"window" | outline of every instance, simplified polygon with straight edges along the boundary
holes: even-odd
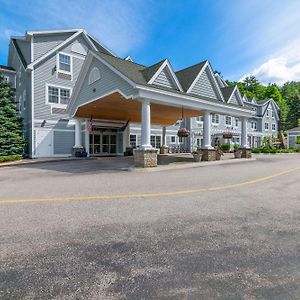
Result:
[[[253,121],[251,121],[251,126],[252,130],[257,130],[257,122]]]
[[[71,92],[70,89],[58,87],[50,86],[48,86],[48,103],[53,104],[57,104],[65,106],[69,103],[70,97]]]
[[[6,82],[7,83],[9,83],[9,76],[4,75],[3,78]]]
[[[138,147],[137,146],[137,136],[135,135],[130,135],[130,145],[134,148]]]
[[[59,71],[61,71],[67,73],[71,73],[71,57],[68,55],[63,54],[59,53]]]
[[[274,118],[274,111],[272,110],[271,114],[272,112],[272,118]]]
[[[266,115],[268,118],[269,116],[269,110],[267,110]]]
[[[176,143],[176,136],[171,136],[171,143]]]
[[[159,148],[161,145],[161,136],[159,136],[151,135],[150,140],[150,144],[151,142],[152,147],[157,148]]]
[[[23,109],[25,110],[27,106],[27,99],[26,90],[24,90],[23,93]]]
[[[101,78],[100,72],[98,68],[96,67],[94,67],[90,72],[88,80],[88,83],[89,85],[95,82]]]
[[[203,116],[198,116],[197,118],[196,116],[196,121],[199,122],[203,122]]]
[[[179,137],[179,143],[182,143],[183,142],[183,138],[181,137]]]
[[[70,95],[70,91],[69,89],[65,89],[61,88],[60,91],[60,104],[68,105],[67,104],[69,103]]]
[[[268,130],[269,128],[269,123],[266,122],[265,125],[265,130]]]
[[[226,116],[225,119],[225,124],[228,125],[232,125],[232,120],[231,116]]]
[[[239,126],[239,122],[238,118],[235,118],[235,127],[238,127]]]
[[[274,124],[272,124],[272,130],[275,131],[276,129],[276,125]]]
[[[212,123],[217,124],[219,124],[219,115],[217,114],[212,114],[211,117]]]

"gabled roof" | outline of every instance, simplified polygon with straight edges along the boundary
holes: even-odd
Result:
[[[206,60],[199,63],[181,70],[175,73],[185,92],[188,91],[188,90],[200,72],[208,62],[207,60]]]
[[[270,101],[270,99],[265,99],[263,100],[257,100],[256,102],[261,105],[263,105]],[[253,102],[253,99],[252,100]]]
[[[41,62],[54,53],[62,48],[69,43],[74,40],[77,36],[82,35],[87,42],[92,48],[93,50],[98,51],[99,51],[99,47],[101,47],[101,49],[105,49],[110,55],[114,55],[113,53],[109,52],[109,50],[96,41],[94,38],[87,34],[85,30],[81,29],[80,29],[76,31],[73,30],[59,31],[30,32],[26,34],[33,34],[31,35],[40,34],[56,34],[68,32],[75,33],[58,45],[40,57],[28,65],[28,69],[33,69],[33,67],[37,64]],[[96,44],[98,47],[95,46],[95,42]]]
[[[16,50],[20,60],[24,68],[26,69],[27,65],[27,63],[17,42],[15,38],[11,39],[11,41],[14,46]]]
[[[236,86],[227,86],[229,87],[225,87],[221,88],[222,93],[226,102],[228,102],[234,92],[236,88]]]
[[[148,75],[156,69],[156,71],[153,75],[148,81],[147,83],[150,84],[154,83],[156,79],[164,69],[167,69],[175,86],[177,86],[177,87],[179,91],[183,91],[183,90],[179,81],[175,74],[171,65],[167,59],[166,59],[160,64],[159,62],[159,67],[155,65],[152,66],[151,69],[147,75]]]
[[[221,87],[227,87],[228,85],[224,79],[218,74],[220,73],[215,73],[215,77],[217,82],[220,88]]]
[[[3,65],[0,65],[0,69],[14,72],[16,71],[11,67]]]
[[[149,67],[145,68],[142,72],[147,82],[150,81],[150,80],[155,74],[163,64],[165,61],[165,59]]]
[[[300,127],[297,127],[287,130],[289,132],[300,132]]]

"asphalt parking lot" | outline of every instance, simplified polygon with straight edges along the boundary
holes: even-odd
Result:
[[[156,172],[126,171],[126,161],[120,169],[110,168],[108,161],[72,161],[25,165],[0,169],[0,299],[246,299],[300,299],[300,154],[277,155],[257,155],[255,161],[182,169],[164,170]]]

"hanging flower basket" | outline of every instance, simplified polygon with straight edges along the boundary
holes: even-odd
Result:
[[[178,130],[177,135],[179,137],[187,137],[191,134],[190,133],[186,128],[182,128]]]
[[[223,134],[223,138],[227,139],[231,139],[233,137],[233,133],[231,132],[226,132]]]

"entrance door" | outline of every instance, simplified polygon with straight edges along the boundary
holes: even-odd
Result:
[[[91,134],[90,135],[90,155],[94,156],[109,155],[115,155],[117,152],[117,134],[116,130],[112,130],[98,129],[98,128]]]
[[[35,147],[36,151],[36,156],[39,157],[50,157],[53,155],[52,142],[52,131],[45,129],[37,129],[35,130],[36,136],[36,143]]]

